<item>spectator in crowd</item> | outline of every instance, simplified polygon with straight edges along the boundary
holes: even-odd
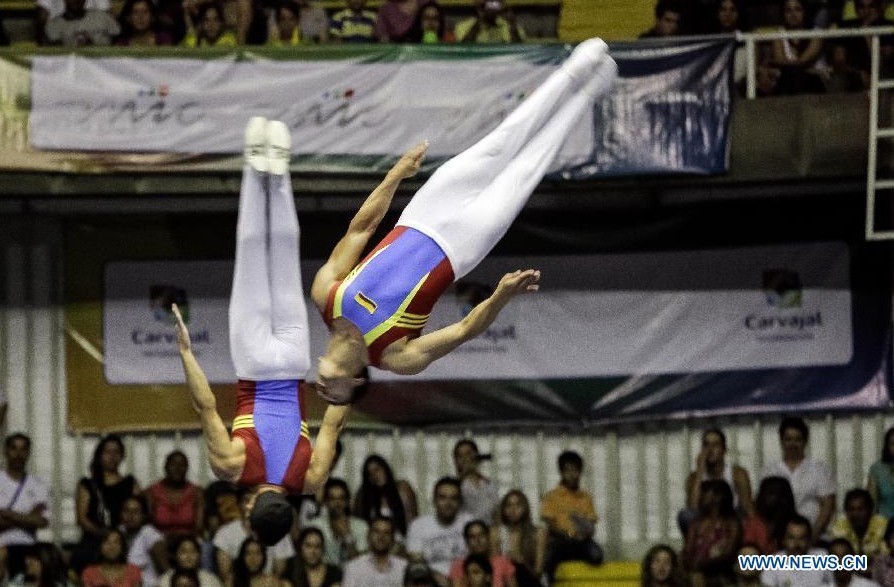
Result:
[[[857,554],[866,555],[870,561],[878,554],[884,551],[886,547],[884,537],[887,521],[883,516],[873,513],[875,509],[874,502],[869,492],[861,487],[847,491],[844,500],[844,515],[839,517],[832,526],[831,536],[835,538],[842,538],[848,541]]]
[[[166,46],[174,44],[168,32],[157,30],[156,26],[157,20],[155,12],[155,5],[149,0],[127,0],[122,9],[119,19],[119,25],[121,29],[121,33],[114,43],[119,46]]]
[[[467,586],[470,587],[490,587],[499,585],[494,578],[496,573],[493,568],[492,561],[486,554],[479,553],[472,554],[463,559],[462,569],[465,576],[465,581],[452,583],[453,587]]]
[[[326,564],[335,565],[340,567],[348,560],[367,550],[368,525],[365,521],[357,517],[350,515],[350,493],[346,482],[338,478],[329,478],[324,485],[323,501],[326,515],[318,517],[312,522],[312,526],[319,528],[323,534],[325,547],[323,559]]]
[[[418,0],[386,0],[378,10],[376,24],[376,35],[380,42],[387,43],[402,43],[407,41],[409,32],[415,20],[419,5]]]
[[[836,538],[829,543],[828,553],[837,557],[840,564],[838,569],[832,571],[833,583],[834,587],[879,587],[877,583],[861,576],[852,569],[846,568],[850,565],[843,564],[843,558],[847,556],[852,556],[856,554],[853,545],[847,540],[843,538]]]
[[[197,571],[183,569],[175,571],[172,576],[171,583],[172,587],[201,587],[200,581]]]
[[[461,43],[520,43],[525,41],[525,34],[517,22],[514,12],[506,5],[504,0],[475,0],[476,16],[459,22],[455,27],[455,38]]]
[[[466,555],[466,547],[463,537],[463,528],[472,519],[466,514],[461,512],[462,498],[460,480],[450,477],[443,477],[436,482],[433,493],[435,513],[418,517],[410,525],[407,538],[407,549],[411,561],[424,561],[431,569],[436,583],[442,587],[449,585],[448,575],[452,561]]]
[[[323,554],[325,546],[323,535],[319,528],[309,527],[301,531],[296,543],[297,553],[290,570],[287,576],[294,587],[331,587],[340,585],[342,578],[342,572],[338,566],[328,565],[323,561]]]
[[[786,417],[779,426],[779,434],[783,456],[782,460],[767,467],[761,477],[780,476],[789,480],[795,499],[796,511],[810,521],[814,533],[813,542],[825,533],[835,511],[835,485],[824,463],[806,457],[805,451],[809,436],[809,430],[805,421],[798,417]],[[785,0],[789,2],[797,2],[800,0]]]
[[[289,587],[290,583],[265,571],[266,563],[266,548],[256,538],[248,537],[243,542],[236,558],[233,562],[232,573],[233,578],[232,584],[227,587]]]
[[[298,514],[296,524],[293,540],[297,543],[297,533],[302,528],[313,524],[317,518],[324,514],[323,497],[325,483],[313,495],[302,495],[297,499],[293,499],[289,502],[298,510]],[[329,470],[330,476],[336,467],[343,451],[343,446],[340,439],[336,441],[334,456]]]
[[[50,543],[40,542],[28,546],[24,556],[24,565],[21,573],[12,578],[8,585],[16,587],[68,587],[65,568],[61,553],[57,547]]]
[[[775,89],[776,94],[785,95],[807,93],[821,93],[825,91],[824,78],[829,74],[822,54],[823,46],[822,39],[779,39],[772,42],[772,65],[781,71]],[[789,31],[807,30],[807,8],[804,0],[783,0],[783,29]],[[822,533],[826,527],[815,523],[814,519],[814,531]],[[792,483],[797,499],[799,492]]]
[[[741,0],[721,0],[717,3],[716,7],[712,29],[710,32],[718,34],[730,34],[749,31],[751,27],[747,23],[747,15],[741,4]]]
[[[153,586],[157,584],[159,572],[165,572],[168,568],[168,562],[167,549],[163,534],[151,524],[147,522],[148,512],[145,500],[142,496],[129,496],[125,501],[122,507],[121,518],[122,522],[121,526],[125,539],[125,545],[127,552],[127,562],[137,566],[140,570],[143,583],[147,586]]]
[[[404,577],[404,581],[403,585],[406,587],[437,587],[432,571],[424,562],[419,561],[415,562],[410,562],[407,567]]]
[[[669,545],[659,544],[650,548],[642,561],[640,579],[641,587],[689,587],[685,572],[676,553]]]
[[[878,513],[889,519],[894,518],[894,427],[887,429],[885,435],[880,460],[870,467],[867,483],[867,488],[874,500]]]
[[[683,563],[690,573],[690,584],[694,587],[703,587],[707,585],[719,585],[732,582],[735,553],[741,541],[742,528],[733,506],[733,493],[728,483],[722,479],[701,481],[699,508],[698,517],[693,521],[686,535],[686,541],[682,555]]]
[[[826,571],[817,569],[787,569],[771,569],[763,571],[760,582],[766,587],[823,587],[827,586],[826,577]],[[810,522],[806,517],[797,514],[787,523],[782,544],[783,550],[780,554],[802,556],[807,554],[816,555],[826,554],[824,550],[811,548],[813,541],[813,534]]]
[[[833,40],[832,57],[832,63],[833,69],[842,68],[847,72],[857,72],[860,76],[860,85],[852,89],[858,90],[869,86],[871,63],[870,49],[872,37],[850,37]],[[883,6],[881,0],[855,0],[856,18],[844,20],[839,27],[843,29],[848,29],[872,27],[893,27],[894,23],[883,16]],[[894,36],[888,35],[883,35],[879,37],[880,43],[880,75],[885,76],[890,74],[891,62],[894,57]]]
[[[498,523],[491,528],[491,542],[496,551],[508,556],[516,568],[516,577],[519,587],[533,587],[539,585],[539,578],[544,570],[547,533],[544,527],[534,526],[528,499],[522,491],[515,489],[510,491],[503,497],[499,509]]]
[[[207,486],[204,492],[203,507],[205,514],[204,525],[208,534],[212,539],[220,527],[241,517],[240,500],[241,489],[237,486],[225,481],[214,481]]]
[[[352,509],[354,514],[370,523],[376,519],[387,517],[393,520],[397,534],[406,536],[408,525],[417,515],[417,501],[415,492],[406,480],[396,480],[390,465],[383,457],[374,454],[367,457],[362,467],[362,480],[354,500]]]
[[[234,47],[238,46],[237,38],[233,32],[225,29],[222,9],[219,3],[213,0],[201,5],[198,9],[195,22],[187,9],[184,13],[184,17],[186,24],[187,32],[181,44],[188,47]]]
[[[222,587],[220,580],[215,574],[200,568],[201,552],[201,547],[196,537],[188,535],[174,535],[171,539],[169,562],[169,569],[158,579],[158,587],[173,587],[172,582],[175,571],[189,571],[196,572],[199,587]]]
[[[795,500],[791,487],[787,479],[782,477],[772,476],[762,480],[757,495],[755,507],[755,514],[745,520],[743,526],[743,543],[749,543],[754,545],[759,549],[761,554],[771,554],[780,549],[788,522],[796,515]]]
[[[464,439],[457,442],[454,447],[453,456],[456,473],[461,482],[462,501],[463,505],[461,511],[468,513],[470,517],[484,520],[489,523],[494,520],[497,508],[500,500],[499,489],[495,483],[479,472],[479,463],[490,459],[491,455],[482,455],[474,441],[470,439]]]
[[[756,556],[762,554],[756,545],[744,543],[739,548],[737,552],[737,559],[734,567],[736,579],[735,582],[736,587],[763,587],[761,580],[761,571],[753,568],[745,569],[739,564],[738,556]]]
[[[365,9],[366,0],[347,0],[347,8],[334,14],[331,20],[330,36],[333,41],[349,43],[372,43],[378,41],[375,33],[376,19],[376,13]]]
[[[156,22],[156,30],[168,36],[171,40],[171,45],[179,45],[182,41],[186,33],[186,25],[184,17],[183,0],[157,0],[157,2],[152,2],[155,8]]]
[[[464,528],[463,533],[468,555],[454,561],[450,568],[449,577],[452,587],[461,587],[471,582],[471,578],[466,573],[466,567],[469,557],[482,557],[489,562],[491,579],[494,587],[518,587],[515,575],[515,567],[509,558],[501,554],[491,554],[493,551],[490,539],[490,529],[485,521],[478,519],[467,523]]]
[[[746,516],[752,516],[754,512],[750,480],[747,471],[742,467],[728,461],[725,435],[719,428],[711,428],[703,432],[701,448],[696,460],[696,470],[691,472],[686,481],[686,509],[680,512],[678,521],[682,534],[686,535],[690,523],[697,515],[700,501],[702,482],[710,480],[723,480],[734,490],[733,501],[734,507]]]
[[[178,450],[167,455],[164,465],[164,477],[149,487],[146,492],[152,522],[156,528],[166,535],[176,535],[191,534],[199,536],[202,534],[204,514],[204,502],[200,489],[187,479],[189,463],[185,454]],[[134,0],[140,2],[146,0]]]
[[[27,467],[30,456],[31,442],[29,437],[20,433],[8,435],[4,442],[5,467],[0,474],[0,547],[6,551],[7,577],[12,577],[24,571],[24,558],[30,547],[36,542],[35,531],[48,525],[49,509],[49,494],[47,485],[39,477],[28,474]]]
[[[48,44],[44,33],[45,33],[47,23],[52,19],[61,15],[66,11],[65,0],[37,0],[36,7],[36,15],[35,30],[37,34],[36,42],[40,45]],[[111,6],[109,0],[86,0],[84,8],[87,10],[96,10],[105,12],[109,12]]]
[[[46,42],[51,45],[60,45],[68,47],[97,46],[109,46],[114,38],[120,33],[120,28],[117,22],[109,13],[98,10],[90,10],[85,8],[85,0],[65,0],[65,11],[60,15],[50,19],[47,23],[44,32]]]
[[[573,451],[565,451],[558,456],[558,466],[561,478],[559,485],[544,496],[541,505],[541,518],[549,530],[545,570],[551,581],[559,563],[568,560],[581,560],[594,564],[601,564],[604,557],[602,549],[594,540],[595,526],[598,519],[592,496],[587,492],[580,489],[580,479],[583,468],[583,461],[580,455]]]
[[[390,554],[395,544],[395,523],[391,518],[379,517],[370,522],[368,537],[369,552],[353,559],[345,565],[342,583],[342,587],[365,587],[371,585],[378,587],[401,587],[408,562],[403,558]]]
[[[681,30],[683,9],[681,4],[676,0],[658,0],[655,9],[655,23],[653,27],[640,35],[640,39],[647,38],[660,38],[671,37],[679,35]]]
[[[76,521],[82,532],[81,541],[73,553],[72,562],[75,571],[79,572],[97,557],[100,540],[106,538],[107,529],[118,528],[121,522],[120,516],[124,502],[127,497],[140,494],[140,486],[132,475],[122,475],[119,469],[125,455],[124,444],[119,436],[111,434],[101,438],[94,451],[90,465],[90,476],[80,479],[76,492]]]
[[[294,0],[285,0],[274,7],[274,18],[268,27],[267,45],[281,47],[301,45],[302,41],[300,23],[300,8]]]
[[[300,8],[299,25],[301,38],[303,43],[327,43],[331,40],[329,34],[330,24],[329,19],[324,9],[312,3],[311,0],[295,0]]]
[[[232,580],[233,561],[238,557],[242,544],[250,535],[248,515],[246,505],[250,498],[250,494],[245,494],[242,500],[239,518],[221,526],[214,536],[213,542],[218,573],[225,585],[230,585]],[[289,536],[287,535],[274,545],[267,548],[265,572],[281,577],[284,573],[289,559],[295,555],[295,551]]]
[[[119,529],[111,529],[106,531],[100,541],[97,563],[86,567],[81,576],[82,587],[142,587],[142,582],[139,567],[126,562],[126,553],[124,536]]]
[[[888,521],[885,531],[884,538],[886,546],[886,550],[874,558],[871,565],[871,578],[883,587],[894,587],[894,519]]]
[[[409,42],[426,44],[449,43],[455,42],[455,36],[447,27],[445,14],[442,6],[435,0],[428,0],[420,5],[419,10],[407,38]]]

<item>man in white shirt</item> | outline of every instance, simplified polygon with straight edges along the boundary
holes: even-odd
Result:
[[[391,550],[395,543],[395,529],[393,520],[386,518],[379,518],[371,522],[369,526],[368,539],[369,552],[353,559],[346,564],[342,581],[342,587],[402,587],[404,576],[407,565],[407,560],[391,554]]]
[[[241,546],[245,539],[250,536],[249,524],[246,514],[246,503],[250,494],[246,494],[241,503],[242,517],[220,526],[213,539],[218,574],[224,584],[229,584],[232,579],[232,563],[238,557]],[[289,559],[295,555],[295,551],[288,533],[284,538],[266,550],[267,558],[265,573],[271,573],[278,577],[282,577],[285,571]]]
[[[435,513],[416,518],[409,527],[406,545],[411,561],[425,561],[432,570],[437,584],[442,587],[449,585],[448,575],[452,561],[466,555],[467,550],[463,534],[464,526],[473,519],[467,514],[460,512],[462,502],[460,481],[451,477],[443,477],[435,484],[434,495]]]
[[[783,456],[782,460],[765,468],[762,477],[779,476],[789,480],[795,499],[796,511],[810,521],[813,530],[812,543],[816,543],[819,538],[824,535],[835,511],[835,484],[825,463],[807,458],[805,451],[809,436],[809,430],[805,421],[798,417],[786,417],[779,426],[779,435]]]
[[[827,587],[831,581],[831,575],[828,571],[820,570],[807,570],[803,569],[791,570],[770,569],[762,572],[761,583],[766,587]],[[804,516],[796,515],[787,524],[782,542],[783,550],[777,554],[798,556],[809,555],[826,555],[823,549],[810,548],[812,541],[812,534],[809,521]]]
[[[31,441],[29,437],[19,432],[5,437],[5,453],[6,467],[0,474],[0,547],[7,549],[9,577],[23,571],[24,555],[26,547],[36,542],[35,534],[37,530],[48,525],[49,511],[49,498],[47,485],[39,478],[27,473],[26,469],[30,454]]]

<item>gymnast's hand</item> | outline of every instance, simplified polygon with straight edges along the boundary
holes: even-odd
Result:
[[[393,171],[397,174],[399,178],[404,179],[412,177],[418,172],[427,150],[430,143],[426,140],[414,147],[405,154],[403,156],[394,167]]]
[[[176,327],[175,325],[178,341],[179,350],[182,353],[191,351],[191,341],[188,329],[184,322],[176,302],[171,308],[176,320]]]
[[[502,277],[493,295],[507,300],[523,292],[533,292],[539,289],[540,270],[529,269],[524,271],[518,270],[512,273],[508,273]]]

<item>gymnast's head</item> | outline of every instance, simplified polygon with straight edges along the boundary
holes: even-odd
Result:
[[[293,524],[293,508],[288,502],[285,495],[280,488],[265,485],[258,489],[248,500],[246,507],[250,528],[257,540],[266,546],[273,546],[289,533]]]
[[[369,376],[368,368],[362,365],[355,365],[345,362],[331,359],[328,355],[319,358],[317,373],[316,384],[317,393],[330,404],[341,405],[355,402],[364,393],[368,385]]]

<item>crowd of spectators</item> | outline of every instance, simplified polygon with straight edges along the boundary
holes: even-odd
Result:
[[[528,496],[518,489],[504,491],[479,468],[491,456],[480,452],[473,439],[463,438],[454,445],[454,473],[439,478],[431,490],[432,512],[420,515],[416,492],[380,455],[367,456],[356,492],[341,478],[331,477],[318,495],[303,496],[292,503],[298,512],[291,534],[267,548],[249,532],[245,511],[250,496],[231,484],[216,481],[203,489],[188,481],[189,462],[182,452],[172,451],[164,461],[164,477],[145,488],[132,476],[119,472],[126,452],[119,436],[105,435],[96,446],[88,473],[76,486],[76,511],[81,540],[63,547],[36,542],[35,534],[51,517],[47,484],[27,472],[30,438],[14,433],[5,440],[5,467],[0,473],[0,579],[11,585],[110,587],[342,587],[415,585],[536,587],[550,584],[560,564],[571,559],[599,566],[605,557],[595,538],[598,518],[593,495],[580,486],[585,464],[579,453],[567,449],[558,456],[559,484],[541,497],[539,512],[532,512]],[[764,467],[754,496],[749,472],[729,459],[723,430],[705,429],[694,469],[687,475],[679,516],[683,547],[679,551],[661,543],[650,548],[642,564],[642,587],[710,587],[738,585],[780,587],[894,587],[894,461],[894,427],[886,435],[879,460],[869,471],[866,487],[849,488],[844,495],[842,514],[836,517],[836,488],[826,464],[806,456],[810,430],[802,418],[786,417],[779,426],[781,459]],[[760,573],[738,567],[737,554],[865,554],[870,566],[853,572],[768,570]]]

